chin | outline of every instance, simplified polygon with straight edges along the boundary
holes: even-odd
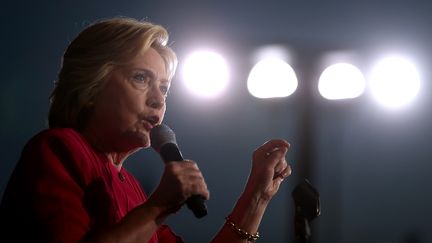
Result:
[[[146,148],[150,147],[151,143],[150,144],[150,139],[148,134],[144,134],[140,133],[140,135],[137,139],[136,143],[137,147],[142,148]]]
[[[141,133],[141,138],[140,136],[141,144],[141,148],[149,148],[151,145],[150,134],[146,132],[147,133]]]
[[[150,141],[151,140],[147,140],[146,142],[142,144],[141,148],[149,148],[151,146]]]
[[[134,132],[136,133],[129,133],[129,134],[126,138],[127,140],[125,141],[127,145],[128,148],[125,150],[130,150],[137,151],[143,148],[147,148],[150,147],[150,138],[148,133],[138,132]]]
[[[141,142],[129,143],[129,146],[126,146],[128,147],[123,150],[136,152],[142,149],[144,149],[150,147],[150,143],[142,141]]]

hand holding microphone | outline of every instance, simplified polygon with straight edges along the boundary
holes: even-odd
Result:
[[[158,152],[165,163],[166,163],[167,167],[177,167],[175,168],[169,168],[168,172],[172,174],[171,178],[175,177],[172,182],[173,183],[172,187],[178,187],[178,190],[187,195],[192,190],[204,190],[207,197],[208,197],[208,192],[200,172],[196,165],[190,161],[185,161],[178,147],[174,133],[165,123],[152,128],[150,135],[152,148]],[[204,217],[207,213],[207,208],[204,201],[206,197],[204,195],[194,194],[186,199],[186,203],[189,209],[193,211],[194,215],[198,218]],[[172,164],[171,162],[175,163],[181,161],[181,164]],[[205,190],[202,188],[205,187]]]

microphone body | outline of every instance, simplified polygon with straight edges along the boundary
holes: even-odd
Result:
[[[150,134],[151,140],[151,145],[160,155],[163,161],[167,163],[171,161],[183,161],[184,159],[179,149],[176,141],[174,132],[165,124],[162,124],[157,126],[152,129]],[[207,215],[207,209],[204,197],[200,195],[193,195],[186,200],[187,207],[194,213],[196,218],[201,218]]]
[[[311,237],[311,233],[310,222],[321,214],[320,200],[318,191],[313,187],[307,179],[305,179],[297,185],[292,192],[292,196],[294,200],[295,204],[295,212],[294,223],[295,233],[299,243],[305,243],[310,242]]]

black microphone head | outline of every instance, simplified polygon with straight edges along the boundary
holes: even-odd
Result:
[[[150,135],[151,145],[154,150],[159,151],[162,146],[168,143],[177,144],[175,134],[171,128],[164,124],[161,124],[156,126],[150,131]]]

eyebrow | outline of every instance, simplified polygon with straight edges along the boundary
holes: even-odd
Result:
[[[156,75],[155,76],[155,72],[150,69],[146,68],[133,68],[130,70],[135,70],[147,72],[150,76],[151,75],[152,80],[153,79],[155,79]],[[160,81],[162,83],[168,83],[170,86],[171,82],[166,78],[161,78]]]

